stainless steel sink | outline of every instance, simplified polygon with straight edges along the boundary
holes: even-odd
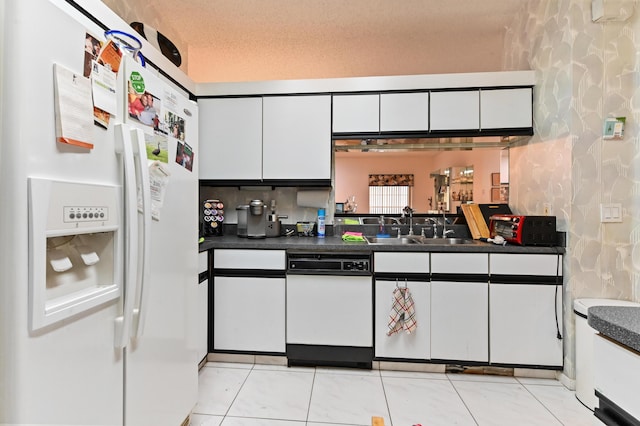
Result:
[[[416,244],[420,244],[416,239],[403,237],[399,238],[391,237],[387,238],[369,237],[364,236],[368,244],[376,245],[397,245]]]
[[[421,236],[405,236],[400,238],[392,237],[387,238],[371,237],[364,236],[367,242],[372,245],[405,245],[409,244],[426,245],[469,245],[478,244],[479,242],[475,240],[466,238],[428,238]]]
[[[361,224],[379,224],[380,222],[380,218],[378,217],[362,217],[359,219]],[[391,217],[384,217],[384,224],[392,224],[390,225],[398,224],[400,223],[398,219]]]
[[[420,244],[439,245],[451,245],[472,244],[476,244],[475,240],[463,238],[423,238],[420,240]]]

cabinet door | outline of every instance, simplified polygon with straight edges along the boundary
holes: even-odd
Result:
[[[408,287],[414,303],[417,327],[413,333],[407,334],[404,330],[387,337],[389,319],[393,303],[393,292],[396,286],[396,281],[375,280],[375,357],[409,359],[430,359],[430,282],[407,281],[400,280],[399,285]]]
[[[199,284],[198,289],[197,316],[197,359],[200,361],[207,356],[208,350],[208,288],[209,280],[205,280]]]
[[[533,126],[532,109],[532,88],[516,88],[512,89],[480,90],[480,107],[481,129],[520,128],[529,128]]]
[[[317,96],[298,96],[264,97],[263,164],[263,179],[331,179],[331,98],[328,94]]]
[[[640,354],[599,334],[594,337],[593,346],[594,350],[593,369],[595,389],[608,399],[635,419],[640,419],[640,404],[638,404],[638,396],[640,392]],[[617,424],[638,424],[621,421]]]
[[[554,285],[514,284],[490,284],[490,363],[561,367],[563,363],[563,341],[557,338],[558,329],[562,329],[562,287]]]
[[[199,179],[261,179],[262,175],[262,98],[230,98],[228,99],[202,99],[198,101],[199,109],[199,130],[200,150],[198,154],[199,160]]]
[[[478,130],[480,127],[480,106],[479,91],[461,91],[431,92],[430,99],[430,127],[431,131],[449,130]]]
[[[469,282],[431,281],[431,358],[439,360],[465,361],[488,362],[488,282]]]
[[[380,131],[427,131],[429,128],[429,95],[427,92],[413,93],[380,94]]]
[[[365,94],[361,95],[333,95],[333,132],[338,133],[343,132],[347,133],[364,132],[378,132],[380,127],[380,98],[378,94]]]
[[[214,350],[251,351],[285,353],[285,278],[229,277],[214,277]]]

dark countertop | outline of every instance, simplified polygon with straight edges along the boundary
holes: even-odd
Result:
[[[347,251],[391,251],[400,252],[404,251],[413,252],[419,251],[430,252],[466,252],[489,253],[517,253],[540,254],[563,254],[565,251],[563,247],[546,247],[509,245],[503,246],[476,241],[471,244],[419,244],[385,245],[380,244],[372,245],[365,242],[346,242],[337,236],[329,236],[324,238],[295,236],[257,239],[241,238],[234,235],[224,235],[226,236],[208,237],[200,245],[200,251],[212,249],[283,249]]]
[[[640,307],[624,306],[596,306],[588,308],[588,324],[593,328],[602,334],[628,347],[633,350],[640,352]]]

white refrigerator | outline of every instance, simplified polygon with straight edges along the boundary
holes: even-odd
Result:
[[[105,28],[134,32],[101,2],[78,1],[86,11],[65,0],[5,0],[0,3],[0,311],[0,425],[181,425],[188,417],[197,400],[197,328],[196,319],[198,275],[198,162],[193,160],[198,151],[198,110],[181,86],[167,81],[166,75],[180,75],[176,69],[161,73],[148,62],[145,68],[126,54],[114,82],[89,83],[93,102],[99,98],[113,112],[105,123],[105,114],[96,114],[86,126],[86,68],[86,57],[101,53],[107,41]],[[143,115],[136,112],[133,103],[146,96]],[[144,51],[150,47],[145,43],[141,53],[158,58],[158,52]]]

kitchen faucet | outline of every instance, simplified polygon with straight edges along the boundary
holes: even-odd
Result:
[[[443,227],[442,234],[442,238],[446,238],[447,235],[455,232],[453,229],[449,230],[446,229],[446,216],[444,208],[442,206],[443,222]]]
[[[405,215],[409,215],[410,220],[409,225],[409,230],[408,234],[409,236],[413,236],[414,235],[413,230],[413,219],[412,221],[413,209],[409,206],[405,206],[403,209],[403,218]]]

